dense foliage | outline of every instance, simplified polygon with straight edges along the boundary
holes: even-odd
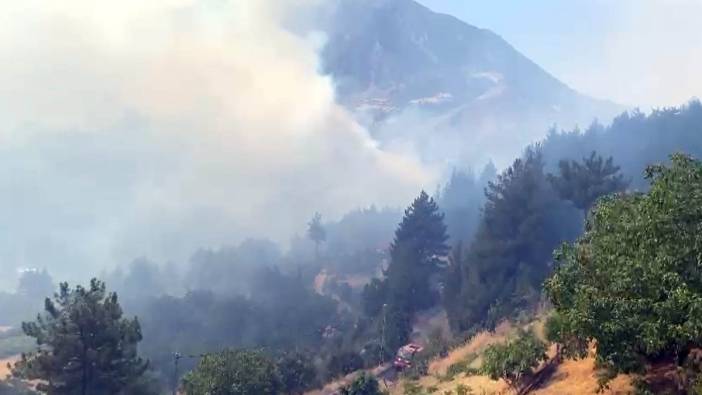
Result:
[[[248,296],[220,296],[209,291],[193,291],[183,297],[163,296],[146,305],[139,315],[143,318],[144,343],[143,351],[161,371],[170,371],[172,352],[195,354],[217,351],[225,347],[240,348],[263,347],[275,351],[281,351],[299,348],[319,349],[324,340],[323,335],[325,328],[336,322],[337,316],[335,301],[310,291],[298,278],[284,274],[274,269],[261,269],[252,282],[252,293]],[[193,367],[184,360],[184,368]]]
[[[647,168],[646,175],[651,184],[650,192],[616,196],[600,202],[590,216],[585,234],[574,244],[563,246],[557,255],[560,264],[546,285],[548,294],[570,335],[586,341],[596,340],[598,359],[617,373],[641,371],[647,362],[664,359],[682,363],[692,349],[702,344],[702,278],[699,264],[702,251],[702,163],[682,155],[673,155],[671,166],[657,165]]]
[[[386,271],[384,280],[374,282],[364,288],[364,305],[367,313],[381,313],[379,324],[383,327],[381,333],[384,337],[383,341],[389,350],[395,350],[406,342],[411,330],[411,317],[416,311],[432,306],[437,299],[437,292],[431,286],[431,279],[442,265],[448,250],[446,228],[443,221],[444,215],[434,200],[423,191],[406,210],[404,216],[395,233],[395,237],[390,249],[390,263]]]
[[[479,223],[480,211],[485,199],[484,189],[496,176],[496,169],[491,161],[483,170],[478,178],[472,171],[454,170],[445,186],[437,194],[436,200],[445,216],[445,221],[450,241],[452,245],[471,240]]]
[[[188,395],[274,395],[278,394],[282,387],[278,371],[274,363],[266,355],[259,351],[233,350],[226,350],[217,353],[204,356],[194,370],[186,375],[183,381],[184,389]]]
[[[280,378],[283,392],[290,395],[300,395],[306,390],[313,388],[317,383],[317,373],[311,357],[305,353],[297,352],[285,352],[277,359],[276,364]]]
[[[561,198],[572,202],[578,208],[586,212],[590,209],[599,197],[625,190],[628,184],[620,172],[620,168],[613,163],[613,157],[604,159],[594,151],[588,157],[583,159],[582,163],[571,160],[560,160],[558,175],[549,175],[549,179]]]
[[[575,209],[559,199],[547,180],[540,151],[529,149],[522,158],[518,159],[493,182],[486,189],[486,201],[481,222],[474,239],[466,251],[455,250],[447,274],[443,301],[453,328],[457,330],[467,330],[484,323],[492,326],[500,319],[507,316],[517,309],[535,305],[540,295],[541,282],[549,275],[552,250],[561,242],[575,237],[579,229],[579,216]]]
[[[530,148],[498,177],[491,164],[477,177],[470,171],[455,171],[433,200],[423,191],[407,210],[373,207],[351,211],[338,220],[324,221],[317,214],[286,251],[268,240],[247,240],[236,246],[199,250],[185,263],[161,264],[142,257],[104,276],[119,294],[122,307],[141,318],[144,338],[141,348],[168,387],[172,386],[172,353],[201,354],[229,348],[266,349],[265,358],[274,365],[282,392],[297,393],[322,380],[384,361],[409,339],[415,314],[441,300],[455,332],[465,333],[532,310],[542,297],[541,284],[553,272],[553,249],[564,241],[572,241],[583,232],[583,220],[594,206],[584,237],[560,251],[557,273],[548,283],[548,292],[557,310],[546,323],[546,334],[564,356],[583,356],[592,340],[597,340],[599,361],[616,371],[639,371],[650,361],[673,360],[682,365],[699,342],[696,257],[698,252],[699,164],[678,156],[671,167],[657,166],[649,169],[650,187],[639,174],[647,163],[666,162],[668,153],[680,150],[702,157],[702,105],[696,101],[680,108],[623,114],[607,127],[594,124],[586,130],[550,134],[542,144]],[[0,324],[16,324],[55,290],[47,272],[32,270],[23,273],[16,293],[0,293]],[[651,192],[597,199],[626,190],[630,180],[633,189]],[[198,360],[182,361],[181,373],[193,368]],[[135,381],[124,390],[139,394]],[[317,283],[320,272],[327,276],[325,283]],[[448,260],[448,242],[454,247]]]
[[[614,157],[625,178],[630,179],[633,189],[646,189],[648,184],[642,175],[642,169],[653,163],[662,163],[668,160],[670,153],[683,152],[698,158],[702,158],[702,104],[696,99],[684,106],[653,110],[649,115],[639,111],[624,113],[613,120],[611,124],[606,127],[594,122],[587,130],[583,131],[577,129],[569,132],[551,132],[541,146],[549,171],[555,171],[561,159],[576,160],[589,156],[593,150],[604,157]]]
[[[382,393],[379,388],[379,384],[376,378],[371,375],[363,373],[354,379],[352,383],[346,386],[341,389],[341,395],[381,395]]]
[[[139,322],[135,319],[129,320],[122,317],[122,311],[115,293],[107,293],[104,283],[93,278],[88,289],[78,286],[71,290],[67,283],[62,283],[54,300],[46,299],[46,314],[38,316],[36,322],[25,322],[22,327],[26,335],[36,339],[38,348],[35,352],[23,355],[21,360],[13,368],[13,374],[18,377],[33,380],[42,380],[37,389],[52,394],[119,394],[136,382],[147,368],[147,363],[137,356],[137,343],[142,339]]]

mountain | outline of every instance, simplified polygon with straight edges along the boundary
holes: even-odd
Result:
[[[329,40],[322,53],[324,72],[332,76],[336,84],[338,100],[356,115],[382,144],[401,149],[410,147],[428,161],[485,161],[489,155],[498,160],[511,158],[527,144],[541,137],[554,123],[567,129],[577,124],[587,126],[596,118],[606,121],[624,109],[607,101],[592,99],[573,90],[523,55],[495,33],[468,24],[452,16],[436,13],[412,0],[337,0],[325,27]]]

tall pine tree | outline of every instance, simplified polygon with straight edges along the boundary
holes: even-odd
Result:
[[[23,355],[21,360],[13,366],[13,375],[24,379],[41,380],[38,389],[49,394],[122,394],[139,379],[149,364],[137,356],[137,343],[142,339],[139,321],[122,318],[122,311],[115,293],[107,294],[104,283],[93,278],[88,289],[78,286],[72,290],[63,282],[53,301],[47,298],[45,304],[46,314],[38,316],[37,321],[23,323],[22,328],[26,335],[36,339],[38,347],[35,352]]]
[[[518,159],[493,182],[486,189],[486,200],[480,225],[473,241],[465,253],[456,254],[449,267],[444,295],[444,304],[454,329],[465,330],[485,324],[489,325],[519,309],[531,305],[538,300],[540,285],[549,273],[552,251],[562,241],[576,236],[579,227],[577,211],[560,201],[548,182],[543,170],[544,166],[541,155],[537,149],[528,149],[523,158]]]
[[[555,189],[563,199],[572,201],[575,206],[587,213],[595,202],[602,196],[623,191],[628,187],[629,183],[620,172],[620,167],[615,165],[612,157],[605,159],[593,150],[588,158],[583,158],[582,163],[574,161],[563,160],[559,161],[559,175],[548,175],[549,180]]]
[[[364,291],[365,299],[381,297],[385,298],[386,307],[381,309],[368,309],[383,315],[379,321],[385,336],[383,340],[387,346],[387,350],[391,352],[406,341],[411,331],[411,318],[414,312],[429,307],[437,301],[436,293],[431,289],[430,280],[443,265],[449,248],[446,243],[448,239],[444,217],[434,199],[423,191],[405,211],[404,216],[395,233],[395,237],[390,249],[390,263],[385,273],[385,280],[381,283],[375,282],[372,287],[367,287]],[[365,300],[366,306],[381,306],[378,300]]]

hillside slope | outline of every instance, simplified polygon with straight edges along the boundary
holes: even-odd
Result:
[[[514,332],[514,327],[504,323],[493,332],[481,332],[464,345],[453,350],[444,358],[438,358],[430,364],[427,375],[416,381],[402,379],[390,387],[390,393],[394,395],[403,395],[408,387],[413,387],[425,393],[443,394],[452,390],[454,395],[459,385],[466,386],[472,390],[474,394],[510,394],[511,392],[504,381],[495,381],[484,375],[469,375],[459,374],[448,380],[445,378],[450,366],[455,363],[468,360],[471,368],[478,369],[482,363],[481,354],[489,345],[506,341]],[[544,384],[530,394],[539,395],[565,395],[596,394],[598,389],[593,353],[589,357],[581,360],[567,360],[559,364],[554,374],[550,376]],[[619,376],[612,381],[609,388],[601,393],[613,395],[621,395],[630,393],[632,389],[630,378],[626,376]],[[542,332],[541,323],[537,321],[534,325],[537,334]],[[555,355],[555,348],[551,347],[549,351],[550,356]]]
[[[577,123],[583,125],[589,124],[594,118],[609,119],[623,108],[608,102],[589,98],[568,87],[515,49],[495,33],[470,25],[451,16],[436,13],[412,0],[338,0],[327,27],[329,39],[322,54],[324,71],[334,77],[340,102],[356,114],[357,118],[369,126],[378,140],[387,145],[412,144],[426,160],[438,159],[438,152],[457,160],[485,153],[484,146],[498,157],[510,155],[537,137],[543,136],[550,125],[557,124],[570,127]]]
[[[429,365],[427,374],[414,381],[402,376],[396,380],[387,380],[380,387],[386,387],[391,395],[458,394],[457,389],[462,386],[470,390],[469,394],[504,395],[513,393],[503,380],[495,381],[484,375],[459,373],[450,378],[447,374],[453,364],[468,362],[469,367],[477,371],[482,363],[482,354],[489,345],[507,341],[516,331],[516,327],[504,322],[492,332],[481,332],[474,336],[467,343],[452,350],[444,357],[434,359]],[[573,395],[596,394],[598,387],[594,357],[592,349],[589,357],[579,360],[566,360],[556,365],[556,370],[548,376],[545,382],[530,393],[536,395]],[[609,383],[609,387],[600,394],[617,395],[629,394],[633,389],[630,376],[620,375]],[[311,391],[307,395],[326,395],[337,394],[340,388],[351,383],[358,373],[354,373],[326,385],[322,389]],[[390,367],[387,365],[367,371],[379,377],[395,376],[384,373]],[[526,326],[533,328],[540,337],[543,332],[543,325],[540,320]],[[548,353],[551,358],[555,355],[555,346],[551,346]]]

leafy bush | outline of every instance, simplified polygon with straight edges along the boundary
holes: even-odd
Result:
[[[546,284],[546,291],[556,310],[563,319],[568,334],[582,341],[597,341],[597,360],[606,361],[613,372],[603,382],[617,373],[641,373],[654,361],[666,361],[679,364],[691,350],[701,346],[702,289],[698,264],[702,251],[702,162],[678,154],[672,156],[671,164],[650,166],[645,173],[651,185],[649,192],[615,196],[599,201],[588,217],[585,234],[574,244],[563,246],[556,255],[560,264]]]
[[[546,339],[549,341],[558,345],[558,351],[559,355],[568,358],[583,358],[587,356],[588,348],[588,341],[573,335],[573,330],[570,326],[569,322],[562,317],[558,312],[553,312],[547,319],[544,326]]]
[[[495,344],[488,347],[485,351],[482,369],[492,380],[503,379],[517,392],[524,378],[532,374],[534,369],[543,361],[547,359],[545,343],[538,339],[533,332],[521,331],[517,338],[504,344]]]
[[[280,356],[276,362],[277,369],[280,376],[282,385],[285,393],[292,394],[301,394],[305,391],[313,387],[317,382],[317,373],[312,360],[308,355],[298,352],[288,352]]]
[[[217,353],[207,355],[201,359],[196,369],[185,376],[183,380],[186,393],[191,394],[276,394],[281,388],[281,382],[275,364],[261,352],[257,351],[235,350],[227,350]]]
[[[381,395],[382,393],[379,388],[379,384],[376,378],[373,376],[364,372],[356,377],[354,381],[349,385],[341,389],[341,395]]]

